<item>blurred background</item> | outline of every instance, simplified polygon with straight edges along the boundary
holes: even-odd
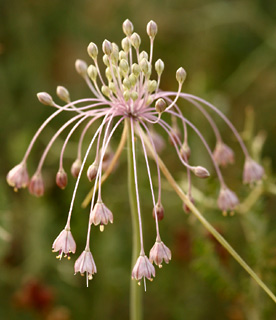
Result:
[[[229,186],[237,192],[242,204],[233,217],[224,217],[215,206],[219,186],[215,177],[202,181],[193,180],[196,205],[276,294],[276,215],[276,189],[275,180],[276,158],[275,138],[276,132],[276,0],[144,0],[90,1],[0,0],[0,120],[1,149],[0,166],[0,319],[35,319],[58,320],[81,319],[128,319],[131,248],[130,216],[127,189],[126,155],[123,151],[119,166],[104,186],[103,193],[106,204],[114,212],[114,225],[106,227],[104,234],[94,227],[91,248],[99,271],[87,289],[83,278],[73,274],[74,257],[69,261],[57,261],[51,247],[53,241],[64,226],[75,181],[71,176],[67,187],[63,192],[55,186],[55,175],[58,168],[58,157],[64,136],[59,138],[47,158],[43,174],[46,186],[45,197],[39,198],[31,197],[26,189],[15,193],[6,183],[5,178],[8,171],[21,160],[33,135],[44,119],[52,113],[51,108],[40,104],[35,96],[37,92],[46,91],[55,96],[56,85],[63,85],[69,89],[73,99],[92,96],[85,84],[75,71],[74,62],[78,57],[90,63],[86,50],[88,43],[93,40],[99,47],[105,38],[119,43],[123,37],[121,24],[128,17],[142,38],[142,49],[148,50],[149,42],[145,29],[148,21],[152,19],[157,22],[159,30],[155,43],[154,60],[160,58],[166,63],[161,85],[162,89],[177,90],[174,71],[182,65],[188,74],[183,90],[205,98],[218,106],[234,123],[256,160],[260,161],[266,169],[266,178],[263,184],[251,189],[242,185],[243,156],[232,134],[221,120],[214,117],[226,141],[236,153],[236,163],[223,171]],[[163,240],[172,251],[173,260],[157,272],[157,276],[144,295],[144,319],[176,319],[199,320],[207,319],[252,320],[276,318],[275,304],[251,281],[249,277],[193,217],[182,210],[182,203],[164,180],[163,203],[166,215],[160,226]],[[151,215],[152,207],[145,167],[141,153],[138,164],[146,249],[150,249],[155,239],[154,223]],[[81,203],[92,186],[83,178],[78,192],[73,215],[72,228],[77,245],[77,257],[84,247],[89,209],[81,209]],[[42,152],[50,138],[66,118],[59,118],[48,126],[38,140],[28,162],[29,173],[34,172]],[[179,183],[186,188],[186,174],[170,144],[164,152],[166,163]],[[199,127],[214,149],[215,140],[205,120],[190,106],[183,104],[183,113]],[[204,149],[195,136],[190,131],[191,161],[206,166],[213,173],[211,164]],[[71,164],[77,156],[77,133],[66,150],[65,168],[69,174]],[[115,147],[119,139],[119,134],[113,141]]]

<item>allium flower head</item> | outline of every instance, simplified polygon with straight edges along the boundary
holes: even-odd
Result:
[[[162,261],[168,262],[171,258],[171,253],[161,240],[159,229],[159,221],[163,219],[164,211],[162,204],[161,179],[159,154],[166,146],[161,132],[166,134],[178,157],[187,172],[188,187],[187,192],[188,197],[192,202],[192,178],[208,178],[213,172],[208,170],[204,165],[190,160],[191,151],[188,132],[192,131],[196,134],[209,155],[220,185],[218,208],[224,212],[233,211],[238,203],[237,195],[226,186],[220,167],[233,162],[234,158],[233,151],[225,144],[218,128],[208,111],[214,112],[225,122],[237,139],[246,158],[243,177],[245,183],[251,183],[262,178],[264,172],[262,167],[252,160],[239,134],[227,117],[212,104],[194,95],[181,92],[187,76],[184,67],[177,68],[175,76],[178,87],[176,91],[161,91],[161,78],[166,64],[154,54],[154,43],[158,30],[157,24],[153,21],[149,22],[146,29],[149,39],[149,52],[143,51],[141,38],[134,30],[133,24],[127,19],[123,24],[124,35],[120,45],[108,40],[102,41],[102,54],[96,44],[92,42],[88,45],[87,52],[91,60],[89,64],[82,60],[76,59],[75,68],[90,90],[88,97],[71,101],[70,92],[63,86],[57,86],[56,93],[62,104],[57,103],[50,94],[43,92],[36,94],[39,101],[55,110],[44,122],[37,131],[30,143],[21,163],[13,168],[7,175],[7,181],[15,190],[28,186],[31,193],[37,196],[43,195],[44,189],[42,171],[46,157],[54,142],[66,129],[71,128],[65,139],[60,153],[58,170],[56,176],[56,184],[63,189],[69,181],[63,164],[64,152],[73,134],[82,127],[74,162],[71,167],[71,173],[76,180],[65,228],[53,243],[53,251],[58,252],[60,258],[76,251],[76,245],[69,228],[78,187],[84,171],[86,170],[88,179],[95,184],[90,198],[91,204],[86,244],[86,248],[75,263],[75,272],[86,273],[89,280],[97,270],[90,250],[90,238],[93,225],[100,225],[101,231],[108,222],[113,223],[113,214],[102,201],[102,184],[115,167],[124,147],[127,135],[129,139],[129,160],[132,164],[135,193],[137,204],[141,253],[132,271],[132,277],[137,280],[150,279],[156,275],[151,261],[161,266]],[[150,261],[144,254],[143,232],[136,158],[136,146],[140,146],[146,165],[153,208],[153,214],[158,240],[150,252]],[[40,134],[54,118],[65,113],[72,116],[55,133],[44,150],[34,175],[29,183],[26,164],[31,151]],[[216,139],[215,149],[212,153],[214,146],[210,147],[200,129],[188,119],[189,113],[184,114],[179,104],[183,99],[205,117]],[[121,124],[125,125],[117,150],[110,146],[112,138]],[[153,160],[157,174],[157,199],[155,193],[149,157]],[[83,142],[91,127],[97,124],[95,132],[89,139],[90,143],[84,153]],[[98,59],[102,59],[105,66],[104,73],[99,68]],[[88,159],[93,149],[95,150],[92,161]],[[189,211],[187,204],[184,210]]]

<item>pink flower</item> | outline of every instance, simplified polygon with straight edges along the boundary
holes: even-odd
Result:
[[[76,244],[72,235],[70,229],[66,228],[63,230],[62,230],[54,242],[52,246],[52,250],[53,252],[57,252],[59,253],[57,257],[57,258],[61,259],[63,255],[66,257],[68,256],[68,259],[70,259],[69,253],[75,253],[76,249]]]
[[[149,260],[152,264],[153,262],[161,268],[163,260],[168,264],[171,259],[171,252],[169,248],[161,241],[156,241],[154,245],[150,251]]]
[[[217,164],[225,167],[226,166],[229,164],[233,164],[234,162],[234,153],[232,149],[225,144],[221,142],[218,142],[213,153],[214,160],[215,160]]]
[[[223,212],[225,215],[227,212],[228,211],[233,211],[239,203],[239,201],[235,193],[229,189],[227,188],[222,187],[218,198],[218,206]]]
[[[42,176],[40,173],[33,175],[29,183],[28,189],[29,187],[29,192],[33,195],[37,196],[38,197],[42,196],[44,193],[44,184]]]
[[[89,249],[85,249],[76,261],[74,266],[75,274],[79,271],[81,275],[85,275],[83,274],[86,273],[87,279],[87,287],[88,285],[88,280],[92,280],[93,276],[93,274],[97,273],[97,270],[92,254]]]
[[[132,279],[140,280],[143,278],[147,278],[148,280],[152,280],[152,277],[155,277],[155,269],[151,262],[149,260],[146,255],[142,254],[143,255],[140,255],[136,262],[136,263],[132,271]]]
[[[91,213],[90,220],[90,224],[99,225],[100,223],[100,228],[102,232],[104,229],[104,225],[106,225],[109,223],[107,222],[113,223],[113,215],[111,211],[105,206],[103,202],[99,201],[95,204],[95,205]]]
[[[14,167],[14,168],[10,170],[8,174],[6,179],[9,185],[13,187],[16,192],[18,189],[27,187],[29,182],[29,178],[26,165],[24,162],[22,162]]]
[[[243,174],[243,182],[246,184],[251,184],[262,179],[264,174],[264,168],[256,162],[250,158],[247,158],[245,162]]]

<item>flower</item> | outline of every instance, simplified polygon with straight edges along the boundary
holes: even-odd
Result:
[[[155,244],[154,245],[150,251],[149,260],[152,264],[153,262],[157,265],[158,265],[161,269],[163,260],[168,264],[171,259],[171,252],[169,248],[160,240],[156,240]]]
[[[222,210],[224,215],[226,215],[227,211],[234,211],[234,210],[239,203],[239,201],[235,193],[229,189],[224,187],[222,187],[218,198],[218,207]]]
[[[52,250],[53,252],[57,252],[59,253],[57,257],[59,259],[61,259],[63,255],[69,259],[70,259],[70,253],[75,253],[76,249],[76,244],[73,237],[71,232],[69,228],[68,227],[63,230],[62,230],[58,236],[55,240],[52,246]]]
[[[18,189],[27,187],[29,182],[29,178],[26,165],[24,162],[23,162],[13,167],[15,168],[11,169],[7,175],[7,178],[6,178],[9,185],[13,187],[16,192]]]
[[[251,184],[258,181],[262,179],[264,174],[264,168],[256,162],[250,158],[247,158],[245,162],[243,174],[243,182],[246,184]]]
[[[37,94],[38,100],[43,104],[51,107],[54,111],[38,129],[31,141],[21,162],[8,173],[7,181],[15,190],[28,186],[31,193],[37,196],[44,194],[42,171],[46,157],[56,139],[70,127],[59,156],[59,169],[56,175],[56,184],[63,189],[67,184],[68,180],[63,164],[65,150],[74,132],[82,127],[74,162],[71,167],[71,172],[76,181],[69,208],[66,226],[53,243],[53,252],[59,252],[58,259],[76,251],[76,245],[69,228],[76,196],[83,172],[86,170],[88,178],[94,185],[90,198],[91,204],[85,249],[75,264],[75,272],[86,273],[89,280],[97,270],[89,248],[92,225],[99,225],[102,232],[106,224],[113,223],[113,214],[102,201],[102,184],[116,166],[125,143],[126,131],[129,138],[129,157],[133,174],[139,225],[140,254],[132,272],[132,277],[139,281],[143,278],[152,280],[156,273],[151,261],[160,266],[164,260],[167,264],[171,257],[171,252],[160,239],[159,222],[164,218],[164,209],[162,205],[161,168],[158,154],[166,147],[160,131],[166,134],[187,174],[188,187],[187,196],[193,203],[192,188],[193,177],[207,178],[211,175],[202,163],[193,163],[190,158],[191,152],[189,132],[193,131],[199,138],[209,155],[220,185],[220,191],[217,204],[224,213],[234,210],[238,203],[237,195],[227,187],[220,167],[234,162],[234,153],[223,141],[219,130],[209,111],[216,113],[228,126],[237,138],[246,160],[243,177],[245,183],[252,183],[262,178],[264,171],[262,167],[251,159],[248,151],[236,129],[223,113],[212,104],[194,95],[181,92],[187,75],[183,66],[177,69],[175,76],[178,87],[177,91],[161,91],[161,78],[166,64],[160,59],[155,60],[154,43],[158,30],[157,24],[151,20],[147,25],[146,31],[149,37],[150,45],[149,53],[141,50],[141,38],[134,30],[133,24],[127,19],[123,24],[124,35],[120,45],[105,39],[102,44],[102,59],[105,66],[104,75],[100,70],[98,62],[99,50],[96,44],[92,42],[87,46],[87,52],[92,62],[88,65],[84,60],[76,59],[75,69],[84,80],[91,92],[88,97],[71,101],[69,90],[62,86],[57,86],[56,93],[62,104],[57,103],[49,93],[41,92]],[[144,253],[143,232],[136,158],[136,147],[138,143],[142,148],[142,152],[145,160],[153,206],[153,215],[155,223],[157,241],[150,252],[150,261]],[[30,184],[26,167],[28,158],[39,135],[52,120],[65,113],[71,116],[54,134],[42,154]],[[216,141],[214,152],[201,132],[188,118],[189,114],[184,114],[179,104],[183,100],[199,111],[210,125]],[[148,157],[153,159],[156,166],[158,195],[156,200],[151,170]],[[121,124],[125,124],[121,141],[116,150],[111,146],[112,136],[117,135]],[[96,128],[85,151],[83,151],[83,143],[87,133],[91,127]],[[88,158],[94,146],[95,160],[88,167]],[[184,210],[188,212],[190,208],[184,203]]]
[[[88,286],[88,280],[92,280],[93,276],[93,274],[97,273],[97,269],[91,251],[90,253],[90,249],[85,249],[76,261],[74,267],[75,274],[79,272],[80,272],[81,275],[85,275],[83,274],[86,273],[87,281],[87,288]]]
[[[138,281],[142,279],[142,278],[146,278],[151,281],[153,280],[153,277],[155,277],[155,268],[145,254],[141,254],[138,258],[133,268],[132,273],[132,279],[138,280]]]

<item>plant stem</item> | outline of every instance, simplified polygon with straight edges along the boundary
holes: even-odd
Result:
[[[133,268],[137,259],[139,255],[139,244],[140,246],[139,237],[139,228],[137,206],[135,189],[134,174],[134,169],[132,153],[132,149],[131,128],[129,119],[128,118],[126,123],[128,128],[128,146],[127,150],[128,154],[128,190],[130,206],[132,223],[132,258],[131,267]],[[141,287],[137,285],[136,281],[131,280],[130,285],[130,320],[142,320],[142,292]]]

